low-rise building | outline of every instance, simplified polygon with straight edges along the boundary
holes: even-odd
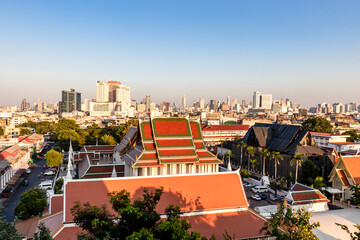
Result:
[[[246,134],[249,129],[249,125],[203,125],[202,124],[201,129],[204,139],[204,143],[208,146],[212,146],[217,145],[224,141],[233,141],[238,138],[243,138]]]

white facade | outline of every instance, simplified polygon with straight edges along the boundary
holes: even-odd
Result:
[[[200,110],[201,108],[202,110],[205,109],[205,99],[204,98],[200,98],[199,103]]]
[[[260,107],[261,97],[261,92],[257,91],[255,93],[254,91],[253,100],[253,107],[256,108]]]
[[[99,102],[109,102],[109,86],[107,81],[97,81],[96,90],[96,101]]]
[[[261,107],[265,109],[271,109],[272,105],[272,94],[262,94],[261,97]]]

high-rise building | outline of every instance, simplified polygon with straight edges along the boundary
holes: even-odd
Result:
[[[231,105],[230,100],[230,96],[227,96],[227,104],[230,106]]]
[[[150,111],[150,106],[151,102],[150,95],[146,95],[145,99],[145,103],[146,111]]]
[[[37,102],[37,112],[42,113],[43,111],[43,103],[41,98],[39,98]]]
[[[205,99],[204,98],[200,98],[199,101],[199,107],[201,110],[205,109]]]
[[[261,96],[261,92],[257,91],[255,91],[253,97],[253,108],[259,108],[261,105],[261,98],[260,100]]]
[[[77,111],[81,111],[81,93],[77,92],[73,89],[72,89],[69,91],[63,90],[62,93],[62,99],[59,103],[59,110],[60,114],[64,112],[71,112],[75,110]]]
[[[186,95],[183,95],[182,100],[182,106],[185,112],[186,108]]]
[[[217,104],[216,100],[210,100],[210,110],[218,111],[217,110]]]
[[[97,81],[96,88],[96,102],[109,102],[109,86],[108,81]]]
[[[24,111],[22,112],[29,110],[30,108],[30,103],[26,102],[26,99],[23,99],[21,105],[21,111]]]
[[[261,94],[261,103],[260,107],[266,109],[271,109],[272,105],[272,94]]]

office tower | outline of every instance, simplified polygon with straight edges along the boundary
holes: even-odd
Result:
[[[69,91],[63,90],[62,93],[62,101],[59,102],[59,110],[60,114],[64,112],[71,112],[75,110],[77,111],[81,111],[81,93],[77,92],[73,89],[72,89]]]
[[[30,104],[26,102],[26,99],[23,99],[21,105],[21,111],[26,111],[30,109]]]
[[[150,111],[150,106],[151,102],[150,95],[146,95],[145,99],[145,103],[146,111]]]
[[[96,88],[96,102],[109,102],[109,86],[107,81],[97,81]]]
[[[262,105],[261,104],[260,101],[261,103],[260,95],[261,97],[261,92],[257,91],[255,91],[253,97],[253,108],[258,108]]]
[[[130,106],[131,105],[130,92],[130,88],[124,85],[118,85],[115,92],[116,92],[115,96],[116,96],[115,100],[116,102],[120,102]]]
[[[186,108],[186,95],[183,95],[182,100],[182,106],[185,111]]]
[[[267,109],[271,109],[272,105],[272,94],[261,94],[261,108]]]
[[[246,101],[244,100],[242,100],[242,108],[245,109],[246,103]]]
[[[42,113],[43,111],[43,104],[42,99],[39,98],[37,102],[37,112]]]
[[[83,111],[87,112],[90,111],[90,99],[85,99],[84,102],[84,107]]]
[[[212,110],[216,111],[217,109],[217,105],[216,100],[210,100],[210,110]]]
[[[201,110],[205,109],[205,99],[204,98],[200,98],[199,102],[199,106]]]
[[[230,96],[227,96],[227,105],[231,106],[229,105],[231,105],[230,100]]]

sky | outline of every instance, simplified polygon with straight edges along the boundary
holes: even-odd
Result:
[[[229,94],[232,99],[251,101],[254,90],[273,94],[273,99],[288,98],[304,107],[309,107],[322,102],[360,102],[360,1],[306,0],[218,0],[190,0],[98,1],[87,0],[37,1],[0,0],[0,106],[19,105],[24,97],[32,104],[40,97],[45,102],[56,102],[60,100],[62,90],[73,88],[82,93],[82,98],[96,98],[96,80],[116,80],[131,88],[131,98],[140,101],[149,93],[154,102],[168,101],[179,104],[184,94],[189,104],[203,96],[208,103],[211,98],[224,101]]]

